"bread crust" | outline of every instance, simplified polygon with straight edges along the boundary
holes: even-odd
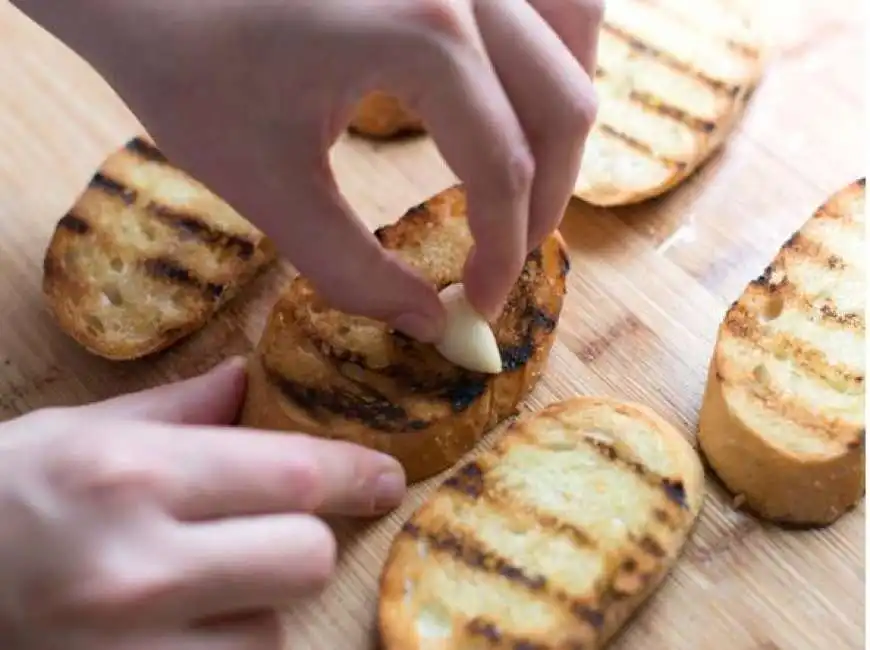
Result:
[[[704,503],[704,476],[699,457],[681,434],[648,407],[604,397],[577,396],[518,418],[491,449],[458,467],[408,521],[394,539],[381,576],[378,618],[383,650],[450,650],[464,648],[580,648],[598,650],[606,645],[667,576],[693,530]],[[604,477],[604,472],[627,479],[622,485]],[[620,520],[625,528],[610,526],[612,520]]]
[[[274,248],[266,236],[235,212],[231,207],[183,171],[171,165],[155,145],[144,136],[138,136],[108,157],[72,208],[59,221],[44,255],[42,291],[53,316],[62,330],[91,353],[112,360],[132,360],[162,351],[203,327],[243,287],[275,258]]]
[[[426,132],[425,126],[420,118],[404,106],[400,100],[384,92],[376,91],[365,96],[356,107],[348,128],[351,133],[374,139],[391,139],[422,134]]]
[[[864,180],[860,180],[837,193],[785,244],[761,277],[751,283],[729,310],[720,328],[710,364],[699,420],[698,442],[711,468],[739,501],[760,517],[780,523],[804,526],[821,526],[833,523],[861,499],[865,490],[864,358],[849,358],[841,347],[828,345],[824,339],[846,333],[858,350],[864,347],[863,297],[848,287],[858,277],[863,295],[865,266],[857,269],[835,252],[851,237],[863,241]],[[795,368],[786,385],[776,364],[791,361]],[[862,313],[852,312],[840,303],[850,296]],[[828,355],[840,349],[843,361],[836,363]],[[809,284],[827,287],[825,291],[807,292]],[[861,261],[860,253],[850,261]],[[795,384],[793,377],[807,383]]]
[[[563,241],[556,232],[530,254],[521,275],[510,294],[502,314],[493,325],[505,369],[497,375],[469,372],[445,360],[432,345],[422,344],[390,331],[383,323],[343,314],[327,307],[304,277],[296,277],[274,307],[250,364],[249,385],[241,417],[242,425],[279,430],[295,430],[318,436],[347,440],[393,455],[403,464],[409,482],[419,481],[446,469],[474,447],[483,434],[514,412],[544,372],[562,308],[569,263]],[[376,231],[383,246],[394,251],[439,289],[461,280],[462,269],[472,241],[466,218],[465,191],[455,185],[406,213],[398,222]]]

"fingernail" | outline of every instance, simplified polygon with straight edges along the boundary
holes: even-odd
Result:
[[[409,312],[409,313],[402,314],[393,320],[393,326],[405,334],[423,343],[435,343],[439,338],[441,334],[439,324],[437,320],[422,314]]]
[[[404,474],[401,470],[387,470],[380,475],[376,482],[374,492],[374,509],[378,512],[382,512],[390,510],[398,506],[401,502],[406,492],[406,482]]]

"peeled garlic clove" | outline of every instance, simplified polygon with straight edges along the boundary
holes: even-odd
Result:
[[[466,298],[463,285],[458,283],[449,286],[442,290],[439,295],[445,307],[447,314],[445,332],[441,341],[435,346],[442,356],[453,363],[472,371],[496,374],[502,371],[502,360],[495,336],[489,324],[469,303]]]

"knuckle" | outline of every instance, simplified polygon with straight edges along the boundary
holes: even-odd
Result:
[[[406,3],[405,17],[409,25],[440,37],[455,38],[459,37],[463,34],[462,21],[454,2],[450,0],[418,0],[414,2]]]
[[[503,186],[502,190],[511,196],[518,196],[526,194],[531,188],[535,173],[535,160],[529,148],[524,146],[514,146],[505,158],[505,162],[502,166],[503,172],[501,176]]]
[[[96,566],[89,581],[80,584],[70,600],[70,613],[84,617],[104,618],[129,612],[134,613],[151,609],[157,604],[171,598],[184,587],[181,574],[160,563],[150,563],[139,561],[119,567],[104,560]]]
[[[314,458],[302,455],[278,462],[275,474],[278,483],[277,488],[283,491],[288,489],[298,503],[301,510],[309,512],[316,511],[323,503],[326,495],[319,466]]]
[[[588,22],[598,26],[603,22],[605,11],[605,0],[574,0],[578,10],[582,13],[583,18]]]
[[[597,118],[598,110],[598,99],[590,84],[584,88],[584,84],[577,84],[567,93],[563,115],[561,122],[558,129],[561,138],[574,143],[585,138]]]
[[[153,491],[158,479],[157,471],[137,449],[130,445],[128,439],[94,434],[86,434],[58,445],[47,468],[47,478],[52,487],[68,497],[103,503],[110,501],[127,500]]]

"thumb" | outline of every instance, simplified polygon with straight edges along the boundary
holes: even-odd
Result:
[[[206,373],[189,379],[158,387],[124,395],[83,407],[90,414],[123,418],[180,424],[214,425],[231,424],[238,413],[246,386],[245,358],[233,356]]]

